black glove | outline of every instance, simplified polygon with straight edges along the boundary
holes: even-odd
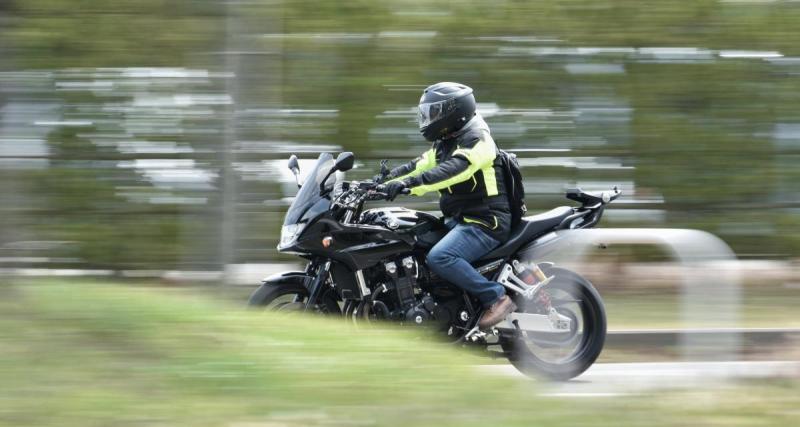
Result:
[[[385,184],[385,191],[387,195],[387,200],[392,201],[396,198],[399,193],[407,187],[406,183],[402,181],[393,181]]]
[[[384,182],[384,180],[388,177],[381,174],[377,174],[372,179],[375,184],[380,184]]]

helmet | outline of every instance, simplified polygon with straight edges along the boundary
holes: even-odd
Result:
[[[471,88],[463,84],[448,82],[441,82],[430,86],[424,90],[419,102],[418,122],[420,133],[429,141],[434,141],[460,129],[476,114],[476,102]]]

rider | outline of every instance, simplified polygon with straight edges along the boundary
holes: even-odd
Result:
[[[410,194],[418,196],[434,191],[440,192],[440,208],[446,218],[445,223],[450,230],[428,253],[427,262],[432,271],[469,293],[478,297],[486,309],[478,324],[483,330],[498,323],[517,307],[498,283],[486,279],[470,265],[509,238],[511,215],[504,185],[502,166],[497,147],[490,134],[488,125],[476,111],[476,102],[471,88],[460,83],[440,82],[425,89],[419,102],[418,121],[420,133],[433,145],[430,149],[409,163],[393,169],[388,176],[378,180],[386,179],[386,191],[391,201],[404,189],[410,189]]]

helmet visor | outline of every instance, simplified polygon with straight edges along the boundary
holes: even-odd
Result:
[[[419,129],[422,129],[437,121],[449,113],[450,108],[452,105],[452,100],[445,100],[441,101],[428,103],[423,103],[419,104],[418,121]]]

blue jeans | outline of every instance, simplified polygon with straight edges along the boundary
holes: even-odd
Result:
[[[450,230],[431,250],[427,256],[427,263],[430,269],[438,275],[454,285],[479,298],[484,307],[490,306],[505,294],[504,287],[498,283],[484,278],[470,263],[478,259],[489,252],[501,243],[480,229],[478,225],[470,225],[460,224],[452,221],[446,224]]]

